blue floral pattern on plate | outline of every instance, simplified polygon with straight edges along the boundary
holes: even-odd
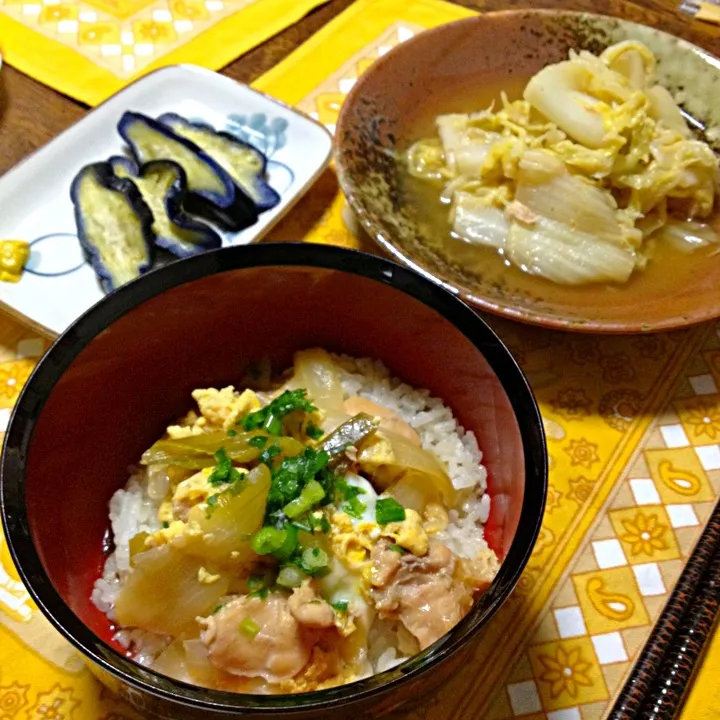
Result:
[[[249,116],[233,114],[227,118],[225,130],[240,139],[254,146],[270,160],[278,150],[284,147],[287,141],[286,131],[288,126],[287,120],[279,118],[273,118],[270,122],[264,113],[256,113]]]
[[[286,132],[288,125],[287,121],[281,118],[268,119],[265,113],[256,113],[249,116],[233,114],[228,117],[222,130],[258,149],[267,157],[267,170],[271,185],[281,194],[285,193],[296,179],[292,169],[285,164],[272,159],[274,154],[285,146],[287,142]],[[49,272],[41,269],[42,255],[38,247],[43,241],[70,238],[77,242],[77,235],[66,233],[55,233],[34,239],[31,243],[31,256],[25,268],[25,272],[42,277],[57,277],[75,272],[86,263],[81,263],[67,269],[55,269]],[[201,118],[190,118],[191,122],[206,122]]]

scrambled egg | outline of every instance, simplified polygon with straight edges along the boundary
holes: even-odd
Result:
[[[193,412],[189,413],[180,424],[169,426],[167,432],[170,439],[180,439],[201,434],[210,429],[222,427],[225,432],[234,426],[238,418],[246,414],[260,409],[261,404],[255,392],[249,389],[239,393],[235,392],[234,386],[229,386],[219,390],[212,388],[194,390],[192,396],[198,404],[200,416]]]
[[[406,516],[405,521],[390,523],[384,527],[382,535],[393,538],[396,544],[418,556],[423,556],[427,554],[429,549],[428,535],[423,525],[422,519],[416,511],[411,509],[406,509]]]
[[[362,571],[369,562],[370,555],[375,541],[380,535],[380,528],[376,523],[368,522],[362,522],[354,526],[352,520],[345,512],[335,512],[331,519],[332,527],[330,537],[333,552],[349,569]]]
[[[169,543],[175,538],[184,533],[187,523],[177,520],[170,522],[168,527],[155,532],[145,539],[145,547],[148,549],[158,547]]]
[[[192,476],[180,482],[169,490],[168,496],[161,504],[158,510],[158,520],[169,526],[152,534],[146,542],[148,547],[155,547],[169,542],[182,534],[188,534],[187,527],[185,520],[190,509],[197,505],[206,502],[208,498],[222,490],[222,487],[215,487],[208,482],[214,468],[203,468]],[[245,474],[249,471],[242,468],[236,468],[241,473]]]
[[[168,496],[161,504],[158,511],[158,521],[163,522],[171,522],[176,519],[179,514],[186,513],[193,506],[201,502],[205,502],[210,495],[215,494],[218,490],[209,484],[209,478],[212,472],[212,468],[205,468],[177,484],[174,488],[171,486]]]
[[[441,504],[437,503],[429,503],[425,508],[424,514],[425,518],[424,528],[427,534],[430,535],[440,532],[446,529],[449,522],[449,517],[447,512]]]
[[[215,582],[220,579],[221,575],[219,574],[212,574],[207,571],[205,567],[201,566],[198,571],[198,581],[202,584],[211,584]]]
[[[201,502],[206,501],[209,496],[216,493],[218,489],[209,484],[209,478],[212,473],[213,468],[203,468],[199,472],[184,480],[178,484],[172,497],[173,506],[180,505],[193,506]]]
[[[249,389],[237,394],[233,386],[229,386],[220,390],[212,388],[194,390],[192,395],[197,403],[202,415],[210,425],[222,427],[226,431],[232,428],[240,416],[261,409],[261,404],[255,392]]]
[[[370,574],[370,557],[373,547],[381,536],[394,540],[395,544],[418,556],[425,556],[429,549],[428,533],[423,526],[422,517],[413,509],[406,509],[406,518],[401,522],[390,523],[384,527],[380,527],[377,523],[364,521],[354,525],[347,513],[337,512],[332,516],[332,527],[330,538],[333,552],[350,570],[359,571],[363,576],[363,589],[369,588]]]
[[[170,439],[180,439],[202,434],[206,430],[207,424],[206,418],[197,416],[196,412],[190,411],[179,425],[172,425],[167,428],[167,432]]]
[[[317,646],[313,648],[312,657],[309,663],[301,673],[293,678],[281,682],[279,687],[283,693],[296,693],[320,690],[351,682],[356,679],[355,674],[349,669],[343,669],[342,657],[338,648],[324,648]]]

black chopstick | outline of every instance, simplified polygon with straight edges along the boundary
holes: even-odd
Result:
[[[690,608],[652,688],[645,701],[640,717],[644,720],[672,720],[680,708],[698,660],[714,626],[720,606],[720,550],[715,556],[705,576],[701,582],[696,596]]]
[[[680,629],[698,591],[701,583],[720,548],[720,501],[715,507],[703,532],[649,638],[609,714],[606,720],[633,720],[639,717],[645,701],[649,696],[679,633]]]

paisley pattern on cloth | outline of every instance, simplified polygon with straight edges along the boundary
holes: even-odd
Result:
[[[546,428],[551,465],[550,488],[543,528],[534,553],[517,589],[487,629],[460,674],[420,708],[390,716],[398,720],[447,720],[473,717],[488,720],[599,720],[604,717],[668,598],[720,492],[720,323],[665,334],[629,337],[598,337],[552,332],[493,318],[489,321],[516,356],[536,392]],[[304,110],[333,130],[345,95],[359,76],[374,60],[424,28],[470,15],[469,11],[434,0],[359,0],[257,83],[257,88]],[[0,544],[0,718],[118,720],[136,717],[98,685],[76,655],[38,614],[18,580],[4,546]],[[290,214],[270,232],[269,240],[295,240],[374,249],[360,232],[339,191],[333,172],[329,170]],[[5,427],[20,388],[47,343],[27,328],[0,315],[0,427]],[[262,133],[264,119],[237,118],[241,124]],[[272,142],[283,141],[280,131]]]

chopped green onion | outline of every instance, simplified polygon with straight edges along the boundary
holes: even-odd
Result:
[[[270,435],[274,435],[278,436],[282,434],[283,429],[281,420],[277,417],[271,414],[272,415],[268,415],[267,419],[263,425],[263,429],[267,431]]]
[[[285,391],[263,408],[249,414],[237,421],[237,424],[241,425],[243,429],[248,431],[258,429],[270,422],[271,417],[280,422],[283,417],[293,411],[300,410],[312,414],[317,408],[306,398],[307,392],[303,389]],[[279,432],[271,434],[281,434],[282,427]]]
[[[367,508],[367,506],[356,497],[352,497],[348,502],[343,504],[340,509],[342,510],[355,519],[361,519]]]
[[[162,527],[165,529],[169,528],[169,522],[165,521],[162,523]]]
[[[308,576],[299,569],[299,568],[292,565],[286,565],[281,569],[277,579],[277,584],[283,587],[290,588],[299,587]]]
[[[279,445],[275,442],[264,450],[259,457],[259,462],[270,466],[270,462],[281,453],[281,449]]]
[[[302,454],[290,457],[284,457],[279,465],[273,469],[270,489],[267,500],[266,521],[272,516],[301,495],[302,490],[311,480],[316,479],[325,487],[329,487],[330,482],[325,476],[325,469],[330,458],[325,452],[308,447]]]
[[[227,433],[229,437],[234,437],[238,434],[237,433],[234,429],[230,429]]]
[[[206,510],[205,514],[208,519],[211,516],[213,511],[219,500],[220,493],[209,496],[206,501]]]
[[[299,497],[284,506],[283,511],[288,518],[294,519],[309,511],[321,501],[325,496],[325,491],[318,481],[311,479],[303,489]]]
[[[344,500],[348,501],[360,495],[365,494],[365,490],[358,486],[349,484],[344,478],[340,477],[341,478],[336,478],[334,486],[337,494]]]
[[[339,612],[347,612],[349,604],[349,601],[338,601],[331,604],[332,608]]]
[[[281,532],[284,533],[283,541],[279,548],[273,553],[274,556],[282,561],[289,560],[298,545],[298,529],[290,525],[286,525]]]
[[[264,527],[254,535],[251,544],[253,550],[259,555],[272,555],[281,560],[285,560],[289,559],[296,547],[298,542],[298,530],[290,524],[282,528]]]
[[[248,440],[248,444],[252,447],[258,448],[262,448],[266,445],[268,440],[267,436],[262,435],[258,435],[253,437]]]
[[[213,469],[208,479],[208,483],[212,486],[216,486],[225,483],[230,483],[235,482],[241,479],[242,475],[237,469],[232,466],[232,462],[225,449],[221,447],[214,454],[216,465]]]
[[[240,632],[250,639],[254,639],[259,632],[261,628],[255,621],[248,617],[245,617],[241,622],[239,626]]]
[[[275,583],[275,577],[273,572],[269,571],[263,575],[258,575],[252,576],[248,579],[247,583],[248,597],[257,597],[261,599],[266,599],[268,592],[268,588]]]
[[[388,547],[391,551],[396,552],[400,554],[404,554],[407,552],[404,548],[397,544],[392,544]]]
[[[317,440],[323,437],[324,433],[322,429],[314,424],[313,422],[308,422],[305,431],[307,436],[314,440]]]
[[[308,518],[308,522],[312,531],[318,530],[319,529],[321,533],[326,533],[330,531],[331,527],[329,522],[323,514],[319,517],[315,517],[315,515],[310,515]]]
[[[307,548],[302,552],[301,561],[301,566],[304,571],[311,575],[315,574],[326,569],[329,561],[327,553],[319,547]]]
[[[222,604],[218,604],[212,609],[210,614],[215,614],[223,608],[223,606]]]
[[[251,542],[252,548],[258,555],[265,555],[272,554],[275,550],[281,546],[284,538],[283,531],[270,527],[264,527],[255,534]]]
[[[401,522],[405,520],[406,516],[405,509],[393,498],[379,498],[376,503],[376,522],[380,525],[386,525],[392,522]]]

